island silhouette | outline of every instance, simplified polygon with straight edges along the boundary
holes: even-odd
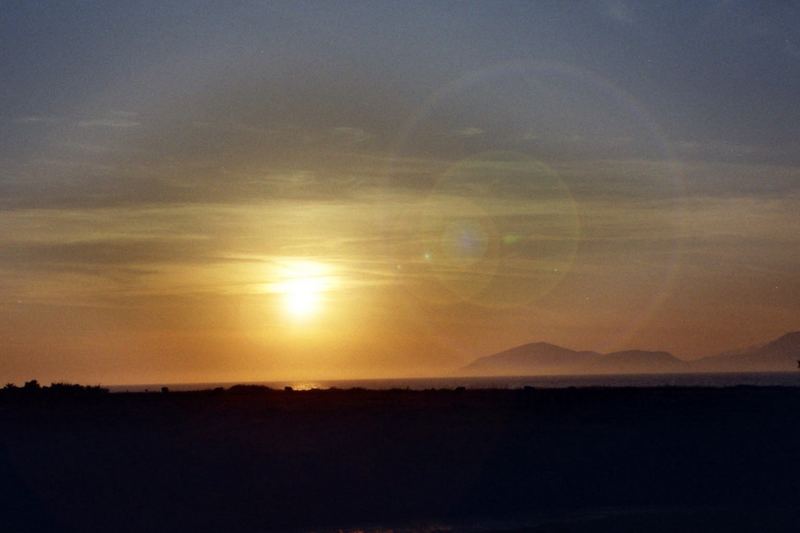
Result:
[[[683,360],[665,351],[629,350],[606,353],[590,351],[578,351],[544,342],[529,343],[479,358],[458,370],[465,375],[498,376],[565,374],[629,374],[707,372],[750,372],[789,371],[797,367],[800,356],[800,331],[787,333],[776,339],[741,350],[725,352],[692,360]]]

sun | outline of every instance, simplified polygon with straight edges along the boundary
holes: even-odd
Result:
[[[284,282],[283,301],[285,309],[290,316],[297,318],[304,318],[316,314],[319,310],[321,302],[321,298],[324,287],[322,280],[313,278],[296,278]]]
[[[293,319],[305,319],[313,316],[321,312],[325,299],[325,294],[332,289],[336,281],[330,272],[330,267],[321,263],[310,261],[288,261],[280,264],[274,271],[272,275],[280,280],[270,284],[267,288],[268,292],[280,295],[283,311]]]

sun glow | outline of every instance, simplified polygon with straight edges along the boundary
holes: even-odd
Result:
[[[270,285],[269,292],[280,294],[282,298],[283,309],[291,317],[297,319],[304,319],[321,312],[326,292],[332,289],[335,284],[335,279],[330,274],[330,268],[326,265],[319,263],[307,261],[292,261],[280,266],[275,275],[282,280]]]
[[[284,304],[285,308],[289,314],[295,317],[305,317],[316,313],[319,309],[321,301],[321,293],[323,289],[323,284],[321,280],[310,278],[300,278],[285,282],[284,297]]]

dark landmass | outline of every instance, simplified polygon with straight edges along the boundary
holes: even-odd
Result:
[[[468,374],[483,375],[496,375],[563,374],[580,373],[591,360],[598,358],[601,354],[590,351],[577,351],[548,343],[544,342],[537,342],[519,346],[491,355],[479,358],[462,369]]]
[[[800,332],[791,332],[769,342],[736,352],[721,354],[696,361],[693,365],[697,370],[706,370],[717,371],[721,370],[736,371],[743,369],[750,371],[759,371],[780,369],[797,368],[800,360]]]
[[[591,351],[577,351],[544,342],[531,343],[479,358],[459,371],[468,375],[503,376],[553,374],[631,374],[654,373],[787,371],[798,368],[800,357],[800,332],[792,332],[772,341],[743,350],[731,351],[691,361],[682,360],[665,351],[630,350],[604,354]]]
[[[800,516],[800,389],[775,387],[470,390],[370,390],[278,391],[250,385],[210,391],[106,394],[89,388],[61,393],[36,387],[0,390],[0,531],[335,531],[340,529],[440,531],[795,531]]]

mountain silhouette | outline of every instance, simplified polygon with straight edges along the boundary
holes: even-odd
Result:
[[[479,358],[459,370],[465,374],[495,376],[509,375],[572,374],[623,374],[689,372],[772,371],[790,371],[797,368],[800,357],[800,331],[788,333],[771,341],[740,350],[733,350],[692,361],[683,360],[665,351],[628,350],[609,353],[602,353],[591,351],[578,351],[545,342],[537,342],[526,344]]]
[[[666,352],[658,351],[629,350],[605,354],[592,351],[578,351],[544,342],[538,342],[523,345],[491,355],[480,358],[461,369],[469,374],[497,375],[544,374],[582,373],[634,373],[687,371],[687,363]]]
[[[698,370],[707,371],[786,371],[796,369],[798,360],[800,360],[800,330],[786,334],[769,342],[738,351],[722,353],[695,361],[692,366]]]
[[[602,355],[590,361],[590,370],[600,373],[645,373],[656,372],[660,373],[673,372],[689,372],[689,363],[680,359],[665,351],[626,350]]]
[[[491,355],[479,358],[462,369],[471,374],[500,375],[509,375],[533,372],[533,373],[554,374],[580,371],[590,360],[600,356],[597,352],[573,350],[545,342],[537,342],[523,345]]]

